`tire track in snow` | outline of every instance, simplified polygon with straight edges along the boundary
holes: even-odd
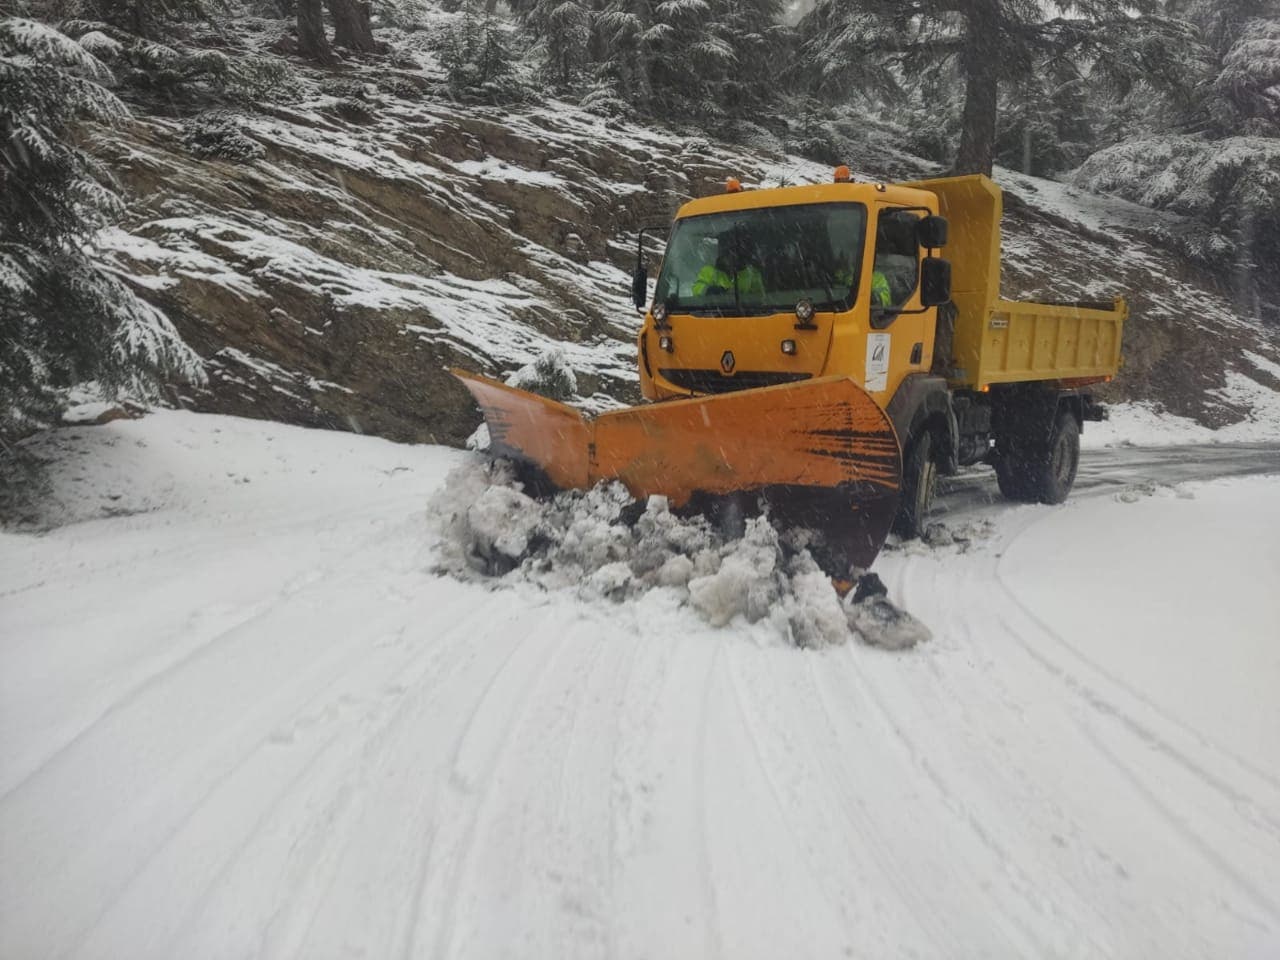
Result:
[[[699,860],[705,903],[705,930],[708,938],[707,949],[703,956],[716,959],[725,957],[718,899],[714,877],[711,845],[709,840],[707,787],[708,753],[707,749],[710,705],[716,669],[722,655],[724,640],[717,635],[705,673],[698,717],[696,754],[698,767],[696,778],[696,796],[694,800],[698,817]]]
[[[663,698],[673,677],[677,675],[678,653],[690,649],[682,640],[653,625],[653,617],[638,616],[634,625],[638,636],[629,645],[631,652],[619,702],[617,742],[611,763],[609,794],[612,823],[609,842],[611,855],[610,888],[626,897],[632,870],[643,870],[646,855],[654,845],[648,842],[657,820],[664,779],[674,768],[670,752],[661,748],[672,714],[663,707]],[[614,917],[610,928],[609,957],[622,957],[632,925],[625,910]]]
[[[105,905],[68,933],[77,942],[102,921],[111,905],[127,894],[130,885],[156,861],[214,793],[245,765],[248,755],[234,744],[252,738],[261,725],[273,727],[278,723],[270,718],[290,709],[289,700],[312,679],[341,674],[347,663],[361,654],[361,643],[353,642],[341,648],[325,648],[323,656],[307,660],[302,671],[290,673],[289,683],[235,716],[233,724],[218,728],[199,756],[184,755],[169,768],[170,774],[153,782],[141,799],[168,813],[180,801],[184,811],[157,832],[154,827],[140,844],[131,839],[138,831],[127,826],[144,815],[145,806],[120,807],[115,832],[95,835],[91,848],[74,857],[75,867],[60,875],[60,882],[76,887],[98,874],[97,887],[108,881],[116,884]],[[257,626],[275,615],[291,620],[297,612],[278,606],[241,624],[221,631],[200,649],[139,685],[49,763],[25,785],[8,793],[0,809],[10,822],[48,819],[20,798],[42,778],[65,777],[76,756],[90,749],[91,741],[102,740],[111,750],[124,717],[150,696],[173,699],[176,679],[204,659],[219,656],[233,666],[263,632]],[[330,596],[337,585],[357,584],[366,575],[356,557],[352,570],[313,583],[293,594],[294,600],[322,592]],[[157,756],[124,757],[146,770],[173,749],[163,740],[150,751]],[[130,873],[112,881],[124,862],[117,854],[104,861],[107,849],[123,844],[130,857]],[[282,669],[291,654],[282,643],[271,649],[273,669]],[[220,771],[209,773],[207,758],[219,753],[228,755]],[[208,725],[208,720],[190,713],[188,723]],[[219,673],[205,668],[199,672],[214,677]],[[187,687],[196,679],[194,675],[183,681]],[[191,772],[182,776],[172,775],[185,769]]]
[[[253,623],[269,616],[277,610],[272,604],[260,604],[258,608],[241,619],[216,631],[205,640],[135,682],[119,696],[20,778],[0,792],[0,806],[12,796],[46,773],[57,763],[80,746],[110,719],[126,711],[150,691],[160,688],[169,677],[191,666],[214,649],[223,641],[235,635]]]
[[[1133,772],[1097,734],[1086,728],[1086,734],[1099,752],[1136,791],[1145,798],[1150,808],[1156,811],[1188,845],[1197,851],[1202,858],[1222,875],[1228,878],[1238,890],[1276,924],[1280,927],[1280,905],[1271,899],[1255,884],[1243,875],[1182,817],[1177,814],[1152,788]]]
[[[1212,740],[1183,720],[1170,714],[1126,681],[1088,656],[1032,611],[1008,585],[1001,574],[1002,562],[996,562],[992,577],[1004,595],[1039,632],[1092,672],[1149,711],[1170,727],[1176,729],[1207,750],[1232,762],[1242,771],[1280,791],[1280,779],[1244,759],[1230,749]],[[1249,801],[1163,736],[1076,673],[1049,659],[1023,641],[1019,632],[1006,625],[1010,632],[1042,666],[1059,676],[1078,694],[1100,711],[1111,715],[1130,728],[1133,733],[1162,751],[1235,803],[1251,805]],[[1272,831],[1280,836],[1280,822],[1264,817]]]
[[[781,824],[798,859],[805,863],[812,875],[826,874],[825,870],[820,869],[811,851],[802,840],[791,813],[795,806],[786,802],[778,778],[773,771],[773,766],[764,755],[760,726],[753,718],[756,712],[747,709],[744,697],[742,680],[733,662],[733,655],[726,656],[728,680],[732,693],[732,699],[740,727],[747,732],[758,777],[765,783],[776,811],[776,822]],[[829,876],[824,876],[816,886],[835,914],[844,915],[843,903],[829,897]],[[798,752],[784,730],[780,735],[786,740],[784,754],[794,762]],[[808,656],[804,651],[795,651],[798,656]],[[810,658],[809,665],[811,671],[813,662]],[[843,807],[838,802],[834,807]]]
[[[608,795],[609,824],[607,844],[608,852],[607,865],[610,899],[614,900],[620,885],[619,878],[622,855],[620,840],[619,782],[623,779],[619,771],[620,763],[627,744],[623,719],[632,700],[632,688],[635,681],[637,661],[642,648],[640,643],[628,644],[625,672],[620,684],[620,690],[615,717],[615,744],[609,776]],[[606,934],[607,956],[613,960],[619,956],[620,952],[617,911],[612,911]],[[631,789],[623,789],[623,795],[630,801]]]
[[[359,562],[360,554],[353,552],[328,562],[294,571],[271,599],[260,601],[257,607],[243,617],[221,627],[204,640],[186,650],[176,658],[162,663],[133,681],[125,690],[78,730],[17,780],[0,791],[0,805],[27,783],[39,776],[66,754],[80,745],[101,724],[127,710],[148,693],[162,687],[165,681],[179,672],[192,667],[202,659],[216,651],[223,642],[237,636],[252,625],[279,612],[279,600],[283,597],[298,598],[331,590],[337,585],[347,584],[368,575]],[[383,545],[386,534],[366,539],[359,547],[363,550],[372,550]],[[306,581],[302,587],[295,586],[301,579]],[[329,577],[341,570],[345,572],[335,577]]]
[[[854,701],[868,703],[900,753],[902,766],[924,776],[914,782],[930,785],[936,811],[976,841],[993,867],[999,865],[998,875],[1007,876],[1007,892],[1017,895],[1030,914],[1053,921],[1061,930],[1070,923],[1041,891],[1044,883],[1020,866],[1018,858],[994,836],[955,787],[947,782],[928,755],[930,751],[914,738],[873,683],[860,671],[854,651],[845,649],[838,661],[861,697]],[[902,900],[936,945],[954,945],[955,932],[947,926],[936,926],[933,913],[925,906],[922,920],[919,906],[933,899],[910,874],[900,872],[898,852],[880,842],[883,824],[869,816],[849,823],[878,850],[882,869],[892,877]],[[1044,948],[1045,930],[1029,921],[1022,911],[1010,911],[1008,903],[983,888],[982,899],[990,901],[989,913],[1007,920],[1015,929],[1000,928],[1001,942],[1010,955],[1024,955]],[[832,708],[830,693],[823,687],[831,682],[813,675],[819,701],[836,743],[845,740]],[[975,956],[987,953],[993,948],[986,942],[969,945]],[[944,743],[944,749],[954,749],[953,743]]]
[[[437,812],[438,822],[420,862],[413,901],[415,908],[404,931],[398,938],[400,955],[406,958],[420,956],[426,948],[419,943],[424,939],[424,905],[430,900],[429,893],[434,881],[447,871],[452,882],[440,879],[447,905],[430,947],[431,956],[448,957],[452,949],[461,882],[480,833],[480,824],[492,798],[498,771],[515,738],[518,722],[527,710],[531,695],[569,639],[562,636],[554,656],[542,658],[531,679],[519,686],[518,700],[510,708],[495,742],[488,745],[490,757],[477,778],[484,778],[481,794],[476,802],[466,804],[456,795],[470,792],[471,786],[461,767],[468,743],[477,733],[481,719],[488,721],[488,705],[501,682],[521,655],[539,653],[538,631],[530,631],[527,635],[513,639],[508,651],[483,687],[454,741],[454,747],[445,772],[448,779],[445,801]],[[457,849],[445,854],[440,853],[437,842],[446,831],[451,835],[459,834],[447,820],[465,819]],[[445,808],[461,806],[464,811],[449,811]]]
[[[291,847],[295,851],[309,838],[315,848],[297,868],[304,875],[299,887],[290,887],[290,899],[280,905],[269,924],[260,955],[264,957],[298,956],[323,906],[325,895],[331,890],[342,855],[354,841],[355,820],[363,813],[373,772],[385,768],[396,734],[409,724],[412,713],[454,675],[443,667],[454,661],[457,651],[469,646],[466,628],[485,616],[485,610],[468,602],[468,597],[439,612],[455,625],[445,636],[460,640],[448,649],[436,646],[425,649],[407,644],[394,670],[380,669],[378,675],[384,679],[394,676],[398,685],[406,680],[406,672],[414,674],[390,705],[378,704],[384,712],[362,715],[366,722],[353,732],[338,724],[345,737],[345,761],[340,772],[323,790],[332,797],[319,821],[314,823],[311,838],[302,830]],[[307,913],[305,921],[290,919],[295,904],[302,904]],[[273,748],[272,734],[259,747]],[[460,610],[468,614],[455,621],[452,614]],[[284,927],[282,932],[272,933],[276,927]],[[209,899],[210,889],[201,899]],[[401,635],[407,627],[401,623]],[[317,696],[311,703],[325,698]]]
[[[1091,710],[1087,717],[1076,717],[1076,726],[1098,752],[1173,830],[1213,868],[1274,921],[1280,924],[1280,904],[1267,897],[1259,886],[1245,876],[1214,850],[1214,846],[1160,798],[1158,793],[1123,762],[1091,727],[1088,717],[1105,717],[1117,723],[1139,742],[1169,760],[1215,792],[1254,827],[1276,838],[1280,836],[1273,820],[1266,814],[1258,811],[1253,801],[1243,796],[1188,757],[1152,729],[1125,712],[1074,675],[1043,655],[1024,639],[1017,629],[1001,618],[1004,631],[1041,667]]]
[[[422,907],[427,898],[427,889],[433,877],[436,853],[436,843],[443,827],[437,822],[422,853],[417,870],[412,901],[413,909],[406,917],[406,922],[396,938],[397,948],[394,952],[406,960],[412,960],[423,953],[418,943],[422,938],[421,929],[423,924]],[[456,789],[456,785],[452,782],[464,745],[473,732],[478,718],[497,684],[521,651],[524,641],[517,637],[510,640],[509,648],[483,686],[456,737],[451,755],[444,772],[447,778],[445,789]],[[437,816],[441,817],[441,811],[437,810]],[[439,942],[437,937],[437,955]]]
[[[462,839],[461,852],[453,859],[453,881],[449,886],[450,892],[445,922],[441,926],[434,955],[443,958],[456,956],[459,906],[465,889],[473,883],[477,847],[490,833],[500,773],[535,698],[546,678],[572,641],[567,632],[560,639],[554,653],[545,659],[530,681],[522,686],[518,701],[510,713],[484,778],[484,785]]]
[[[339,748],[358,753],[362,732],[354,733],[342,722],[354,703],[349,694],[334,698],[334,692],[350,685],[353,665],[358,669],[368,663],[368,649],[356,643],[340,657],[328,662],[328,679],[319,688],[298,682],[293,689],[314,691],[304,702],[278,711],[278,715],[305,719],[312,714],[337,727],[303,756],[301,768],[261,808],[250,829],[222,858],[222,865],[205,886],[188,913],[195,911],[200,903],[207,903],[218,889],[218,881],[239,865],[239,858],[296,788]],[[234,786],[233,782],[253,764],[279,750],[276,732],[285,721],[297,726],[298,720],[286,721],[278,719],[254,728],[267,731],[263,736],[246,741],[246,748],[189,806],[185,816],[176,821],[122,885],[118,887],[84,931],[70,953],[79,949],[141,882],[145,882],[152,867],[173,849],[181,838],[203,817],[214,801]],[[337,843],[343,836],[334,828],[339,814],[358,793],[347,780],[338,784],[337,805],[329,809],[324,836],[327,843]],[[405,652],[401,668],[424,656],[421,652],[411,648]],[[181,928],[170,939],[175,942],[181,939]],[[314,707],[323,702],[326,709],[317,712]],[[183,925],[196,920],[192,915]]]
[[[1001,550],[983,564],[988,575],[978,583],[976,593],[998,591],[999,597],[981,605],[990,610],[1012,607],[1030,629],[1018,628],[1002,613],[996,618],[1001,630],[1035,664],[1090,710],[1089,717],[1105,717],[1118,724],[1140,743],[1175,764],[1217,794],[1254,827],[1274,838],[1280,837],[1280,825],[1251,799],[1238,791],[1116,700],[1050,655],[1028,637],[1036,634],[1072,657],[1107,684],[1213,754],[1221,756],[1247,774],[1257,775],[1269,785],[1276,781],[1230,751],[1221,748],[1179,718],[1171,716],[1134,687],[1087,656],[1030,609],[1009,586],[1002,573],[1009,546],[1031,528],[1054,518],[1040,511],[1016,527],[1003,541]],[[1104,743],[1087,719],[1074,712],[1069,714],[1078,730],[1097,752],[1202,859],[1274,921],[1280,919],[1280,907],[1214,849],[1213,845],[1172,808]]]
[[[941,610],[978,608],[988,615],[990,611],[1008,610],[1019,622],[1015,623],[1001,613],[993,618],[997,631],[988,630],[983,642],[987,646],[1001,636],[1041,671],[1041,675],[1068,694],[1067,705],[1078,703],[1087,710],[1083,716],[1079,709],[1063,709],[1062,715],[1078,732],[1082,740],[1107,769],[1116,769],[1124,780],[1146,804],[1156,799],[1162,805],[1149,808],[1156,817],[1169,824],[1173,836],[1181,838],[1197,859],[1216,873],[1224,863],[1230,872],[1218,873],[1247,900],[1274,919],[1274,906],[1265,896],[1263,889],[1232,865],[1230,859],[1217,851],[1213,843],[1195,831],[1189,820],[1159,799],[1159,791],[1142,779],[1137,771],[1125,766],[1112,749],[1098,750],[1101,741],[1091,722],[1096,717],[1117,723],[1150,751],[1171,761],[1232,806],[1235,812],[1267,834],[1275,835],[1270,822],[1258,823],[1255,804],[1208,771],[1146,723],[1108,697],[1049,653],[1059,638],[1024,606],[995,572],[1010,544],[1034,525],[1052,518],[1039,511],[1029,514],[1006,533],[994,556],[975,555],[975,568],[958,585],[950,585],[946,592],[958,598],[952,603],[947,595],[934,604]],[[993,661],[991,681],[1007,689],[1003,675],[1017,676],[1017,671],[1010,672],[1004,659]],[[918,575],[918,565],[932,572],[937,563],[903,566]],[[967,629],[963,616],[957,624],[948,625],[948,633]],[[1119,866],[1102,848],[1094,847],[1097,855]],[[1184,728],[1195,740],[1204,740],[1177,721],[1174,728]],[[970,754],[985,758],[985,751],[973,750]],[[1109,675],[1100,669],[1101,679],[1105,682]],[[1116,684],[1121,694],[1125,692],[1121,684]],[[1065,745],[1060,736],[1053,741]],[[1071,832],[1079,836],[1079,827]],[[1141,703],[1146,698],[1133,697]],[[1182,835],[1185,828],[1191,836]]]
[[[415,667],[414,675],[384,714],[360,732],[358,740],[351,744],[350,755],[340,782],[336,783],[336,804],[330,804],[309,839],[314,849],[297,863],[303,880],[272,918],[261,954],[265,959],[304,956],[304,949],[338,876],[344,855],[358,839],[356,828],[368,805],[370,783],[380,782],[374,775],[396,762],[397,739],[416,726],[422,706],[457,676],[469,661],[456,655],[471,646],[467,628],[486,617],[486,611],[465,601],[443,611],[455,625],[445,636],[459,641],[448,648],[435,647],[425,652],[412,650],[395,675],[399,684],[408,670]],[[459,608],[470,614],[453,622],[452,613]],[[342,803],[344,793],[349,795],[350,803]],[[410,820],[403,825],[407,830],[414,825]]]

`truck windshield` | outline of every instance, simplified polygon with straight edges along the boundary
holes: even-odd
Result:
[[[689,217],[676,222],[656,286],[655,302],[665,302],[669,311],[713,316],[760,315],[792,310],[801,299],[810,299],[818,310],[848,310],[855,298],[866,223],[866,207],[856,203],[820,203],[743,210]]]

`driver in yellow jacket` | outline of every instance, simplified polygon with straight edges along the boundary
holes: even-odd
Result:
[[[692,292],[696,295],[734,293],[737,297],[748,296],[764,297],[763,275],[757,263],[757,258],[751,236],[742,225],[738,224],[732,227],[718,238],[716,261],[701,268],[692,286]]]
[[[732,292],[736,286],[738,295],[751,295],[764,296],[763,278],[760,270],[752,265],[745,266],[733,274],[717,265],[706,265],[699,272],[692,285],[692,290],[695,295],[699,295]]]

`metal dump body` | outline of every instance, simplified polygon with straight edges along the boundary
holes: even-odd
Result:
[[[1058,380],[1077,381],[1100,380],[1115,375],[1119,367],[1123,325],[1129,311],[1122,297],[1110,303],[1089,302],[1039,303],[1004,300],[999,297],[1000,280],[1002,195],[999,186],[983,175],[923,181],[914,185],[934,192],[939,198],[940,213],[951,221],[951,235],[944,253],[953,267],[953,301],[957,308],[951,352],[951,384],[956,387],[982,388],[997,383]]]

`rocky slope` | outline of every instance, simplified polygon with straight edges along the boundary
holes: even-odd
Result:
[[[307,94],[291,106],[264,105],[214,124],[238,130],[244,159],[200,159],[189,146],[198,120],[140,112],[128,129],[95,132],[90,142],[124,184],[131,203],[129,221],[102,237],[102,255],[169,316],[207,360],[208,387],[175,394],[181,403],[199,409],[380,434],[400,440],[460,443],[480,419],[446,370],[452,364],[497,373],[512,370],[559,343],[578,372],[582,405],[597,409],[634,400],[633,339],[639,323],[627,297],[637,227],[664,223],[684,199],[719,189],[726,175],[762,185],[826,178],[827,166],[603,118],[556,103],[508,108],[464,106],[434,97],[423,70],[394,69],[377,62],[330,73],[303,73]],[[999,172],[1007,191],[1005,295],[1100,298],[1124,292],[1132,303],[1124,373],[1111,388],[1115,399],[1146,399],[1214,426],[1247,417],[1257,395],[1279,389],[1280,346],[1254,320],[1234,315],[1214,288],[1150,238],[1160,218],[1144,208],[1081,194],[1050,182]],[[859,178],[903,178],[932,173],[925,162],[887,150],[853,160]]]

